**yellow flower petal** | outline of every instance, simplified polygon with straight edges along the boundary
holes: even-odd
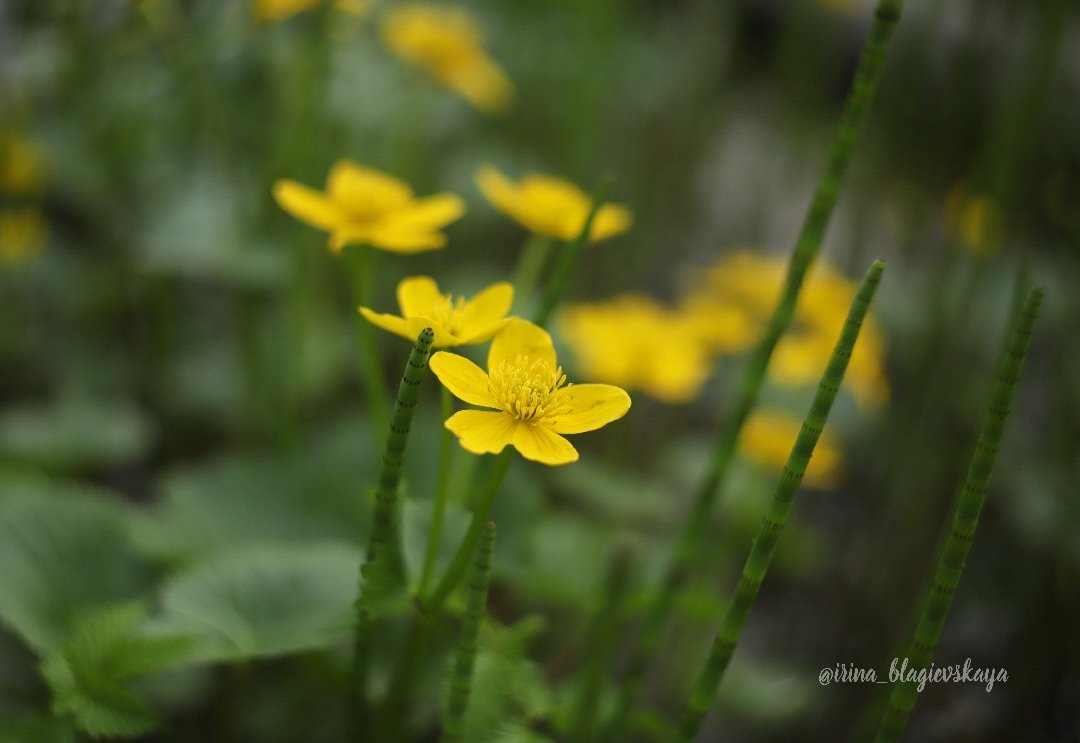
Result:
[[[461,345],[463,341],[437,320],[429,317],[420,316],[408,318],[406,322],[411,339],[415,340],[425,328],[430,328],[434,331],[433,348],[444,348]]]
[[[596,242],[604,240],[626,231],[632,224],[632,214],[626,207],[616,204],[604,204],[598,211],[591,226],[589,238],[590,242]],[[581,225],[577,228],[580,232]]]
[[[378,213],[400,208],[409,204],[413,197],[413,190],[402,181],[386,173],[345,160],[339,160],[332,167],[327,179],[327,192],[333,200],[342,204],[352,212],[359,214]]]
[[[543,423],[559,434],[574,434],[595,430],[624,416],[631,406],[630,397],[625,391],[615,386],[603,384],[578,384],[563,388],[557,394],[560,399],[559,413],[553,417],[544,419]]]
[[[501,172],[488,164],[479,168],[474,177],[474,182],[483,195],[496,209],[511,216],[516,209],[519,192],[518,186],[504,176]]]
[[[515,317],[495,337],[489,350],[488,363],[489,370],[494,369],[503,361],[513,361],[519,356],[545,360],[554,368],[556,364],[556,354],[551,337],[546,331],[532,323]]]
[[[515,431],[513,441],[515,448],[527,459],[549,465],[555,466],[577,461],[578,453],[570,442],[541,423],[522,423]]]
[[[416,334],[411,334],[411,329],[407,321],[403,318],[388,314],[375,313],[375,312],[366,307],[360,307],[359,311],[365,319],[378,327],[400,336],[414,341],[422,328],[418,329]]]
[[[506,316],[512,306],[514,295],[513,286],[507,282],[499,282],[488,287],[468,300],[462,310],[463,343],[479,343],[489,340],[510,321]]]
[[[460,399],[468,403],[485,407],[498,408],[499,406],[489,390],[488,375],[471,361],[461,356],[446,352],[437,352],[431,358],[428,365],[441,383]]]
[[[274,198],[281,207],[292,215],[318,228],[326,230],[334,230],[344,225],[348,217],[341,208],[322,193],[292,180],[282,179],[275,183],[273,189]]]
[[[382,226],[387,229],[409,232],[428,232],[439,229],[463,216],[466,210],[466,205],[463,199],[453,193],[442,193],[419,199],[392,215],[382,222]]]
[[[441,305],[444,301],[444,296],[440,291],[434,279],[426,276],[417,276],[404,279],[399,283],[396,291],[398,303],[404,317],[413,317],[430,314],[436,306]]]
[[[508,444],[515,443],[515,431],[519,429],[519,421],[501,412],[469,410],[464,410],[456,413],[445,422],[445,427],[457,435],[463,448],[475,454],[498,453]]]
[[[499,66],[486,57],[479,57],[468,64],[461,64],[450,68],[441,76],[445,84],[483,112],[491,114],[502,114],[508,110],[514,98],[514,86]]]
[[[436,232],[421,232],[387,229],[378,224],[362,228],[348,226],[335,230],[331,238],[331,247],[335,250],[339,250],[347,244],[366,244],[392,252],[407,254],[422,252],[444,247],[447,241],[446,236]]]

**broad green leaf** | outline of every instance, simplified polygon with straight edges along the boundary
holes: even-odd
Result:
[[[54,493],[46,488],[23,486],[0,501],[0,618],[38,652],[51,648],[68,635],[76,619],[97,608],[146,595],[152,580],[151,570],[138,556],[128,537],[124,508],[118,503],[109,501],[104,494],[57,486]]]
[[[276,656],[330,646],[347,638],[354,619],[353,608],[362,553],[359,548],[345,543],[327,541],[301,545],[260,545],[216,556],[171,579],[162,590],[162,613],[152,624],[155,631],[192,635],[197,639],[194,657],[203,662]]]
[[[98,400],[76,396],[65,396],[46,404],[22,404],[0,410],[0,459],[57,469],[73,469],[116,466],[142,458],[154,440],[155,433],[150,420],[128,400]]]
[[[245,545],[269,542],[277,543],[334,540],[360,543],[367,530],[366,522],[372,505],[363,495],[376,476],[377,450],[366,420],[351,417],[338,423],[293,454],[226,455],[209,463],[173,470],[162,481],[163,502],[139,519],[135,533],[139,544],[152,553],[171,559],[188,559]]]

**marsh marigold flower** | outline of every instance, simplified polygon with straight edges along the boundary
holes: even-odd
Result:
[[[988,255],[996,252],[1004,240],[1004,226],[1001,214],[990,197],[983,194],[973,194],[964,185],[958,185],[952,189],[946,201],[945,210],[945,233],[951,241],[977,255]]]
[[[683,298],[680,307],[695,316],[700,337],[719,354],[741,350],[735,340],[745,341],[747,346],[757,341],[780,296],[787,267],[787,259],[761,256],[747,251],[736,251],[708,271],[700,285]],[[815,384],[826,368],[830,354],[845,321],[850,304],[857,290],[857,284],[828,266],[818,265],[803,285],[792,326],[774,350],[769,369],[770,377],[779,383],[793,386]],[[869,406],[881,404],[889,398],[889,385],[884,373],[885,342],[883,333],[873,317],[868,314],[843,381],[860,405]],[[742,312],[754,331],[748,333],[741,320],[732,326],[734,336],[720,319],[737,319]]]
[[[801,421],[790,415],[773,411],[760,410],[753,413],[744,425],[739,438],[739,450],[746,459],[775,471],[782,470],[801,430]],[[828,431],[824,431],[819,439],[803,479],[806,486],[823,489],[834,487],[839,480],[842,458],[835,440]]]
[[[384,15],[381,29],[384,42],[391,51],[404,60],[425,70],[441,83],[461,96],[478,109],[487,113],[501,113],[509,107],[513,97],[513,86],[504,72],[484,51],[480,31],[472,16],[462,9],[417,4],[388,10]]]
[[[641,390],[663,401],[676,404],[689,402],[695,398],[710,372],[710,361],[705,348],[683,315],[647,296],[625,294],[607,301],[568,305],[560,315],[560,331],[573,351],[582,372],[591,378],[629,388]]]
[[[491,342],[486,373],[466,358],[443,351],[434,354],[429,363],[433,372],[452,393],[465,402],[492,410],[462,410],[450,417],[444,424],[458,437],[463,448],[475,454],[497,453],[512,444],[524,458],[550,465],[561,465],[578,460],[578,452],[563,435],[592,431],[622,417],[632,405],[629,396],[620,388],[605,384],[569,384],[556,359],[556,354],[550,335],[541,328],[525,320],[513,319]]]
[[[465,202],[450,192],[417,199],[409,186],[396,178],[377,170],[342,160],[335,163],[328,176],[325,193],[284,178],[276,182],[273,189],[274,197],[283,209],[304,222],[330,233],[329,248],[336,252],[348,244],[360,243],[397,253],[413,253],[442,248],[446,243],[446,236],[439,230],[464,215]]]
[[[453,346],[482,343],[488,341],[510,321],[507,316],[513,301],[514,291],[511,283],[501,282],[490,286],[469,299],[442,293],[434,280],[425,276],[405,278],[398,284],[397,295],[401,316],[376,313],[365,307],[360,308],[361,314],[374,325],[412,341],[424,328],[431,327],[435,334],[433,346],[443,348]]]
[[[257,19],[270,22],[282,20],[317,7],[322,4],[324,0],[253,0],[253,13]],[[335,10],[362,18],[367,16],[375,4],[373,0],[335,0],[333,6]]]
[[[31,262],[43,249],[48,237],[48,228],[40,212],[36,208],[0,209],[0,264],[23,264]]]
[[[475,177],[477,186],[490,203],[502,213],[518,222],[531,231],[566,241],[576,238],[581,232],[591,207],[591,198],[576,186],[564,180],[540,174],[528,174],[515,184],[493,167],[485,166],[478,171]],[[603,204],[596,215],[590,229],[589,242],[598,242],[626,231],[632,223],[632,214],[625,206],[618,204]]]

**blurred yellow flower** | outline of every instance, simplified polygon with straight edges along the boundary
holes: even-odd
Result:
[[[323,0],[253,0],[253,14],[257,19],[270,22],[282,20],[305,11],[313,9],[322,4]],[[374,0],[335,0],[333,4],[335,10],[363,18],[368,15],[375,4]]]
[[[417,4],[388,10],[384,15],[381,29],[384,42],[391,51],[404,60],[425,70],[441,83],[460,95],[479,110],[495,115],[509,109],[514,93],[512,84],[502,69],[488,57],[482,46],[482,35],[473,17],[463,9]]]
[[[48,228],[40,212],[34,208],[0,210],[0,264],[25,264],[36,258],[46,243],[48,235]]]
[[[988,196],[981,194],[972,194],[961,184],[952,189],[946,201],[945,210],[945,233],[952,242],[965,248],[975,254],[988,255],[997,252],[1004,239],[1004,226],[1001,214],[994,203]]]
[[[466,358],[443,351],[434,354],[429,363],[433,372],[454,395],[466,402],[494,410],[462,410],[450,417],[444,424],[458,437],[463,448],[475,454],[498,453],[511,444],[527,459],[554,466],[576,461],[579,453],[562,434],[575,434],[595,430],[625,415],[631,404],[629,396],[620,388],[604,384],[569,384],[558,363],[550,335],[541,328],[524,320],[514,319],[493,340],[489,352],[487,373]]]
[[[446,243],[446,236],[439,230],[465,213],[465,202],[455,194],[447,193],[416,199],[409,185],[383,172],[341,159],[331,168],[324,193],[287,179],[274,183],[273,194],[278,203],[285,211],[315,227],[330,232],[329,248],[337,253],[344,245],[360,243],[397,253],[413,253],[442,248]]]
[[[698,335],[716,354],[737,352],[756,342],[779,298],[787,268],[787,259],[757,255],[746,250],[733,253],[705,273],[704,280],[680,301],[680,309],[694,318],[691,322],[698,330]],[[858,285],[826,265],[818,265],[803,285],[792,328],[782,337],[773,354],[769,369],[770,377],[779,383],[793,386],[815,384],[823,373]],[[889,396],[889,386],[884,371],[885,346],[884,335],[873,316],[867,316],[843,381],[861,406],[874,406],[886,402]]]
[[[643,391],[665,402],[676,404],[689,402],[695,398],[711,371],[706,349],[685,317],[647,296],[625,294],[607,301],[567,306],[560,315],[560,330],[573,351],[583,374],[601,381]]]
[[[506,316],[513,302],[514,291],[511,284],[504,282],[493,284],[470,299],[442,293],[434,280],[425,276],[405,278],[397,286],[397,296],[402,315],[378,314],[365,307],[360,308],[361,314],[374,325],[413,341],[425,327],[431,327],[435,333],[433,345],[438,348],[487,342],[510,321]]]
[[[0,133],[0,193],[13,194],[33,194],[43,192],[45,181],[43,158],[40,148],[32,141],[14,132]]]
[[[515,184],[493,167],[485,166],[478,171],[475,178],[478,187],[491,204],[505,215],[517,221],[531,231],[567,241],[575,238],[580,234],[591,207],[591,198],[574,185],[561,179],[539,174],[528,174]],[[626,231],[632,223],[632,214],[625,206],[618,204],[604,204],[593,219],[589,237],[591,243],[603,240]]]
[[[799,434],[802,424],[800,420],[785,413],[760,410],[753,413],[743,426],[739,441],[739,451],[748,460],[776,471],[782,470]],[[834,488],[840,479],[842,458],[839,448],[830,433],[824,430],[820,437],[806,471],[803,481],[807,486],[822,489]]]

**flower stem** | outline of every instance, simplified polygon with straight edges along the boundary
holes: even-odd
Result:
[[[434,338],[432,329],[424,328],[412,349],[400,383],[392,422],[389,427],[377,490],[373,522],[366,557],[360,571],[361,579],[356,606],[357,618],[354,642],[354,655],[349,704],[351,730],[358,736],[364,724],[370,724],[371,716],[366,686],[372,643],[376,605],[394,592],[404,581],[404,564],[399,541],[397,522],[397,494],[405,448],[418,395],[418,390]]]
[[[358,315],[358,335],[365,390],[368,400],[373,429],[379,432],[385,432],[390,424],[389,413],[387,409],[388,390],[382,368],[379,362],[378,343],[374,327]],[[373,293],[375,268],[372,250],[365,246],[348,249],[346,256],[351,272],[354,301],[358,306],[370,306]]]
[[[482,531],[480,541],[473,567],[461,630],[456,650],[441,740],[445,743],[456,743],[462,740],[464,717],[471,691],[472,675],[478,648],[479,631],[486,609],[496,528],[494,522],[488,521]]]
[[[542,302],[533,321],[538,326],[545,327],[549,321],[554,310],[566,292],[574,265],[581,251],[588,242],[594,220],[605,200],[611,185],[611,178],[605,178],[593,194],[591,206],[580,233],[560,251],[559,260],[547,284]]]
[[[522,250],[514,274],[513,283],[517,297],[526,302],[531,302],[536,289],[536,285],[551,254],[554,241],[549,236],[531,232]]]
[[[872,99],[879,82],[889,41],[901,14],[904,0],[878,0],[869,37],[862,51],[852,85],[830,147],[825,168],[820,177],[790,260],[784,288],[763,335],[748,361],[737,401],[727,423],[717,437],[712,458],[678,542],[673,559],[646,613],[639,639],[638,651],[631,659],[611,727],[604,739],[621,740],[621,728],[626,722],[638,696],[648,661],[659,645],[665,620],[688,571],[702,546],[715,500],[724,481],[742,428],[756,404],[773,351],[791,322],[804,279],[818,253],[856,144],[866,123]]]
[[[487,484],[477,504],[467,532],[444,575],[430,596],[425,600],[422,596],[420,601],[424,612],[433,613],[440,609],[449,595],[460,583],[467,569],[469,561],[482,535],[484,525],[489,520],[494,501],[510,463],[512,450],[508,446],[496,460]]]
[[[1009,342],[1000,356],[996,377],[966,477],[953,509],[951,529],[939,554],[933,582],[923,599],[922,609],[913,638],[905,656],[909,667],[917,672],[929,666],[951,607],[952,601],[961,577],[985,499],[986,492],[1018,384],[1033,328],[1042,298],[1042,288],[1033,288],[1028,293],[1020,313],[1013,323]],[[879,743],[898,740],[906,727],[908,717],[918,698],[917,682],[902,679],[893,685],[890,698],[881,718],[875,740]]]
[[[441,539],[448,498],[450,472],[453,447],[453,433],[443,426],[440,442],[439,467],[435,499],[433,508],[432,521],[425,553],[421,575],[417,593],[422,596],[426,592],[431,579]],[[451,393],[447,387],[441,385],[441,418],[444,423],[454,411]]]
[[[704,668],[696,681],[679,725],[676,740],[682,743],[692,741],[715,698],[717,689],[729,664],[761,585],[771,563],[780,532],[788,517],[793,499],[804,475],[840,387],[862,325],[884,269],[884,263],[879,259],[869,269],[852,303],[846,320],[795,443],[789,455],[770,505],[744,564],[734,597],[727,607]]]

